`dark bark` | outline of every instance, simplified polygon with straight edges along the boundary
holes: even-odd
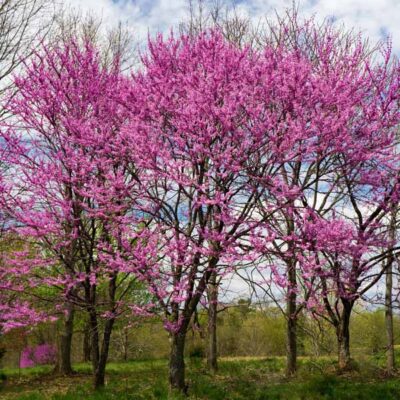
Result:
[[[66,311],[63,323],[62,331],[59,338],[58,345],[58,349],[57,362],[55,368],[55,373],[62,375],[72,375],[74,372],[72,366],[71,357],[71,353],[73,332],[74,312],[74,306],[70,303],[66,303]]]
[[[91,359],[93,371],[96,371],[99,361],[100,356],[99,341],[99,336],[97,316],[96,311],[94,308],[89,311],[90,331],[91,354]]]
[[[217,275],[214,271],[212,275],[211,275],[208,287],[208,345],[207,360],[207,364],[210,371],[214,373],[218,370],[217,351],[217,312],[218,292]]]
[[[91,307],[89,310],[90,325],[91,331],[91,354],[93,370],[94,386],[95,390],[102,388],[105,384],[105,370],[108,359],[111,335],[115,319],[115,318],[109,318],[105,321],[101,346],[100,349],[100,338],[98,320],[95,307]],[[113,314],[115,310],[116,275],[114,274],[110,279],[108,287],[108,290],[110,306],[109,311]]]
[[[186,327],[178,332],[172,334],[171,349],[170,353],[169,368],[169,380],[171,388],[179,390],[180,392],[187,393],[187,388],[185,382],[185,369],[184,354],[186,331]]]
[[[91,331],[90,326],[90,322],[88,319],[88,321],[84,328],[83,337],[83,362],[87,362],[91,361],[91,346],[90,341]]]
[[[393,248],[391,248],[389,254],[387,261],[386,270],[386,280],[385,303],[385,320],[387,344],[387,357],[386,368],[389,375],[393,374],[395,369],[394,335],[393,326],[393,305],[392,301],[393,289],[393,271],[394,255]],[[393,209],[392,211],[389,229],[389,236],[390,240],[394,243],[396,238],[396,224],[397,210]]]
[[[352,308],[354,303],[347,299],[341,299],[342,304],[343,308],[336,328],[337,341],[338,345],[338,362],[339,370],[343,371],[351,369],[350,342],[350,320]]]
[[[287,353],[286,374],[289,378],[295,375],[297,370],[297,303],[296,288],[297,284],[296,279],[296,271],[294,262],[290,262],[288,266],[288,272],[289,292],[287,296],[287,307],[286,311],[287,317],[287,336],[286,349]]]
[[[98,389],[104,386],[105,382],[105,370],[108,358],[109,352],[109,348],[112,330],[114,322],[114,319],[108,319],[105,324],[103,338],[103,340],[99,357],[99,361],[95,370],[94,377],[94,389]]]
[[[386,282],[385,305],[385,323],[386,327],[387,347],[387,362],[386,368],[388,374],[393,374],[395,367],[394,341],[393,322],[393,316],[392,293],[393,282],[392,271],[392,263],[390,262],[387,268],[386,275]]]
[[[172,304],[172,313],[175,323],[181,316],[182,320],[179,330],[171,335],[171,345],[169,365],[169,380],[171,388],[179,390],[183,393],[187,393],[187,386],[185,383],[185,374],[184,351],[186,335],[189,323],[195,312],[198,304],[207,287],[212,274],[215,269],[218,262],[218,258],[212,258],[209,263],[209,267],[199,281],[195,292],[185,303],[185,309],[179,312],[179,303]],[[198,263],[199,257],[198,255],[197,259],[196,263]]]
[[[187,386],[185,383],[185,373],[184,352],[186,335],[189,324],[196,310],[198,304],[207,287],[212,274],[215,269],[218,262],[218,258],[212,258],[209,263],[209,267],[199,281],[196,290],[185,303],[185,310],[179,310],[179,303],[175,303],[171,304],[173,320],[176,322],[181,319],[179,330],[171,334],[171,345],[169,365],[169,377],[170,387],[179,391],[185,394],[187,393]],[[199,263],[199,254],[197,260],[195,264]]]
[[[288,316],[287,323],[287,352],[286,375],[290,377],[295,375],[297,370],[297,320],[296,316]],[[293,304],[288,304],[288,311],[293,308]]]

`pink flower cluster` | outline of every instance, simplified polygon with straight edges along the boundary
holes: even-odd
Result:
[[[26,368],[33,367],[39,365],[54,364],[56,361],[57,351],[54,345],[44,343],[33,347],[29,346],[24,349],[21,353],[20,362],[20,368]]]
[[[2,161],[10,167],[2,178],[0,207],[11,220],[10,231],[30,243],[27,251],[13,252],[1,270],[16,282],[10,290],[28,294],[44,285],[55,291],[54,303],[71,302],[112,324],[115,318],[127,311],[145,315],[154,310],[163,312],[165,328],[173,333],[186,330],[213,273],[223,278],[241,268],[257,264],[286,295],[302,295],[301,303],[315,309],[319,299],[333,294],[356,299],[374,283],[374,269],[392,244],[385,229],[388,214],[397,204],[400,192],[400,163],[396,139],[400,118],[400,90],[399,67],[390,54],[390,47],[381,46],[381,61],[366,55],[361,39],[348,43],[339,33],[319,31],[312,54],[282,43],[266,45],[262,50],[230,44],[218,29],[191,36],[159,36],[150,41],[140,69],[128,77],[121,73],[118,58],[107,68],[92,43],[75,41],[44,48],[33,55],[15,81],[18,91],[7,100],[7,110],[14,116],[1,126]],[[146,302],[135,299],[133,287],[144,288]],[[108,298],[99,302],[96,290],[106,285]],[[286,275],[294,267],[299,285]]]

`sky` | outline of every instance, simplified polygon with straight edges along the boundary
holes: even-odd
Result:
[[[390,35],[392,38],[394,51],[400,55],[400,0],[299,0],[299,13],[306,17],[313,15],[319,20],[329,17],[334,19],[339,23],[343,23],[346,28],[360,30],[374,42]],[[100,16],[106,25],[113,26],[119,22],[128,23],[138,40],[142,40],[146,38],[148,31],[151,35],[160,32],[168,32],[170,28],[175,26],[188,15],[188,0],[65,0],[65,3],[79,9],[84,13],[88,12]],[[293,0],[234,0],[237,11],[255,21],[265,15],[273,15],[273,10],[282,11],[291,5]]]
[[[298,0],[300,15],[306,18],[313,16],[320,21],[326,18],[334,19],[338,24],[344,24],[345,28],[363,32],[365,37],[369,37],[372,43],[384,39],[389,35],[392,39],[394,52],[400,56],[400,0]],[[160,31],[166,33],[188,17],[188,0],[64,0],[64,4],[69,5],[85,14],[96,15],[102,19],[104,25],[111,28],[121,22],[128,26],[138,41],[145,41],[148,33],[153,35]],[[251,19],[256,23],[264,16],[273,17],[275,9],[279,14],[292,5],[292,0],[233,0],[238,13]],[[248,297],[248,286],[239,278],[235,276],[224,284],[226,298]],[[232,4],[227,0],[225,4]]]

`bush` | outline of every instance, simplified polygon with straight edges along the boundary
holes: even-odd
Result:
[[[42,344],[35,347],[31,347],[29,346],[25,348],[22,352],[20,360],[20,368],[25,368],[32,367],[36,365],[42,365],[51,364],[55,363],[57,353],[56,349],[53,345],[47,344]]]

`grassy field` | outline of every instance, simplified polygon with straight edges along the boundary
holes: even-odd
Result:
[[[286,380],[283,373],[284,359],[279,357],[272,358],[241,358],[221,359],[220,370],[214,377],[207,372],[201,359],[187,359],[187,380],[189,384],[189,399],[228,399],[281,400],[348,399],[383,400],[400,399],[400,376],[387,378],[382,367],[383,359],[378,357],[358,359],[355,371],[338,377],[335,367],[335,361],[329,357],[316,360],[301,357],[298,377],[290,381]],[[167,360],[153,360],[122,363],[110,363],[107,370],[107,385],[103,391],[94,394],[91,388],[90,366],[85,364],[74,365],[77,373],[72,379],[51,376],[51,367],[38,367],[22,370],[3,370],[8,377],[6,383],[0,391],[0,400],[18,400],[100,400],[113,399],[117,400],[140,399],[182,399],[179,395],[169,392],[167,382]]]

